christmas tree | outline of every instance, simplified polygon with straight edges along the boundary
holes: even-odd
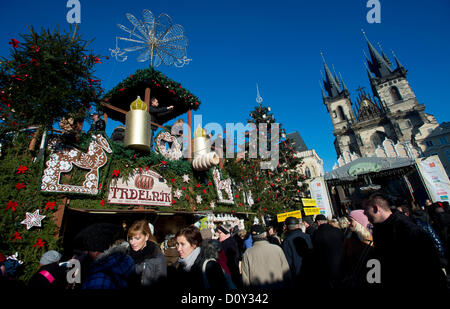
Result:
[[[41,126],[44,130],[50,129],[55,122],[69,116],[75,119],[83,119],[92,102],[97,102],[101,93],[100,80],[93,76],[95,64],[101,62],[100,58],[91,51],[87,50],[89,42],[82,39],[80,35],[65,32],[61,33],[56,29],[52,32],[42,29],[40,33],[35,32],[32,27],[29,34],[21,35],[22,39],[18,40],[13,37],[9,43],[11,45],[9,58],[1,58],[0,67],[0,104],[3,122],[0,123],[0,133],[17,130],[31,126]]]
[[[257,132],[249,132],[246,137],[245,144],[240,146],[246,150],[246,156],[240,160],[228,160],[227,162],[231,177],[240,182],[237,186],[241,188],[241,191],[246,192],[247,200],[250,191],[253,203],[252,208],[259,216],[269,214],[272,216],[282,212],[294,210],[301,208],[301,202],[300,197],[307,187],[301,182],[307,178],[296,168],[302,164],[302,160],[296,156],[292,140],[286,138],[286,133],[282,125],[277,123],[271,111],[270,107],[266,107],[259,104],[250,114],[251,118],[247,120],[249,124],[254,124],[254,130]],[[261,147],[273,157],[274,153],[278,153],[278,163],[269,165],[270,158],[261,157]],[[259,156],[255,156],[256,149],[260,152]],[[262,168],[264,163],[271,168]],[[279,130],[272,130],[276,125]],[[257,137],[256,143],[253,139]]]
[[[40,192],[42,170],[44,162],[34,160],[34,154],[26,150],[30,143],[37,140],[39,135],[52,128],[56,121],[69,117],[82,122],[92,102],[97,102],[101,92],[100,81],[93,76],[95,64],[100,62],[100,58],[87,49],[89,43],[76,34],[60,33],[57,28],[52,32],[42,29],[39,34],[30,27],[30,34],[21,35],[19,40],[12,38],[9,43],[11,45],[9,57],[0,59],[0,111],[2,120],[0,124],[1,147],[0,168],[0,202],[2,206],[0,220],[0,251],[5,255],[11,255],[17,252],[19,260],[23,261],[22,270],[15,273],[22,280],[27,281],[39,267],[39,259],[46,250],[60,250],[60,241],[58,237],[58,228],[53,217],[59,206],[64,204],[64,198],[61,194],[45,195]],[[42,128],[35,132],[26,129],[32,125]]]

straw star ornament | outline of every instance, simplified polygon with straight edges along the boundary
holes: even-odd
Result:
[[[26,212],[26,219],[21,222],[21,224],[23,224],[27,226],[27,230],[34,226],[41,227],[41,221],[47,216],[43,215],[40,215],[39,210],[38,208],[34,213],[32,213]]]

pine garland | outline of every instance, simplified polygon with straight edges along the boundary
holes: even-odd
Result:
[[[185,110],[196,110],[200,107],[201,103],[199,99],[189,91],[181,86],[181,84],[173,80],[151,67],[146,69],[140,69],[125,79],[113,88],[103,97],[103,101],[115,106],[122,106],[124,101],[128,104],[136,99],[136,93],[139,93],[140,88],[148,87],[155,89],[166,89],[169,96],[173,98],[173,100],[178,102],[177,107],[184,107]]]
[[[57,233],[57,227],[52,216],[62,199],[62,195],[52,195],[36,194],[36,188],[40,187],[41,163],[33,163],[33,158],[26,148],[31,139],[26,133],[22,132],[15,137],[13,147],[2,147],[2,155],[0,159],[0,210],[1,214],[0,219],[0,251],[5,255],[11,255],[18,251],[18,259],[24,262],[21,270],[17,271],[20,280],[27,281],[39,267],[39,261],[43,253],[49,250],[61,250],[60,239],[54,237]],[[26,212],[33,213],[36,209],[40,209],[40,214],[47,216],[41,221],[42,227],[33,227],[29,230],[20,222],[25,219]],[[40,238],[45,244],[41,248],[35,246]],[[26,187],[19,189],[16,185],[21,183]],[[17,170],[20,166],[25,169],[23,173]],[[8,207],[8,204],[18,205],[14,207]]]

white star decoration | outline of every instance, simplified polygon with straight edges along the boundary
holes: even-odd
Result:
[[[210,205],[211,209],[214,209],[215,208],[215,204],[214,201],[211,201]]]
[[[202,197],[198,195],[197,194],[196,199],[197,203],[200,204],[201,204],[202,201]]]
[[[34,226],[41,227],[41,221],[47,216],[43,215],[40,215],[39,213],[39,209],[38,209],[33,213],[26,212],[26,219],[21,222],[21,224],[26,224],[27,228],[27,230]]]
[[[190,179],[189,177],[190,176],[186,174],[182,176],[183,180],[183,182],[184,182],[188,183]]]
[[[177,199],[181,199],[180,198],[182,195],[182,191],[178,189],[177,189],[174,194],[174,195]]]

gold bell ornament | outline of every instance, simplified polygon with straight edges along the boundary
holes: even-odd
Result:
[[[150,151],[151,129],[151,120],[149,112],[147,110],[147,106],[145,102],[141,100],[139,95],[136,100],[132,102],[130,106],[130,111],[126,115],[126,120],[125,125],[126,125],[124,145],[128,147],[138,150],[145,151]]]
[[[206,135],[206,131],[199,126],[194,133],[194,158],[192,162],[193,168],[198,171],[203,171],[208,169],[219,164],[219,157],[216,152],[211,152],[209,145],[210,145],[207,141]]]

